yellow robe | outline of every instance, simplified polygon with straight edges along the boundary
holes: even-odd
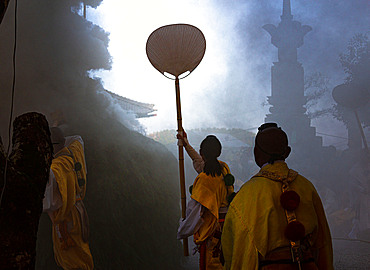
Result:
[[[219,212],[219,208],[228,206],[227,195],[233,191],[233,187],[226,188],[222,175],[213,177],[202,172],[197,177],[194,182],[191,198],[198,202],[202,205],[207,208],[202,217],[204,222],[197,232],[194,235],[194,242],[198,245],[209,239],[214,233],[218,226]],[[207,269],[222,269],[222,265],[218,257],[212,257],[212,253],[213,249],[217,243],[214,241],[207,241],[206,264]],[[223,174],[225,175],[230,172],[228,165],[226,163],[219,161],[223,166]]]
[[[93,269],[93,260],[90,252],[89,245],[82,240],[81,223],[80,215],[75,205],[76,201],[76,195],[79,195],[83,200],[86,190],[86,184],[81,188],[79,187],[76,174],[74,170],[74,163],[73,158],[64,154],[69,154],[68,149],[65,147],[59,152],[57,157],[53,161],[51,167],[56,179],[61,196],[63,204],[59,209],[50,214],[53,224],[53,230],[52,234],[54,246],[54,254],[57,264],[66,270],[78,269],[85,270]],[[68,147],[72,152],[76,161],[82,165],[81,176],[86,180],[86,171],[83,147],[79,141],[75,140]],[[67,230],[67,241],[60,240],[60,233],[64,234]]]
[[[263,258],[271,251],[277,248],[290,246],[289,240],[285,237],[284,232],[287,225],[286,216],[284,210],[280,204],[280,196],[282,192],[281,183],[264,177],[254,177],[244,184],[230,205],[223,228],[222,239],[222,245],[225,261],[225,269],[246,270],[251,269],[258,270],[258,259],[259,253]],[[318,194],[311,182],[299,174],[296,179],[290,184],[290,189],[296,191],[300,197],[300,202],[299,206],[295,211],[296,217],[305,227],[306,235],[312,232],[312,237],[310,243],[313,249],[318,255],[317,263],[318,269],[333,270],[333,257],[331,237],[323,207]],[[269,172],[281,178],[285,178],[289,170],[285,162],[275,162],[273,165],[269,164],[263,167],[261,171]]]

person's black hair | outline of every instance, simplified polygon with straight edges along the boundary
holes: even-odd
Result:
[[[216,158],[220,156],[222,147],[220,142],[215,135],[208,135],[202,142],[200,146],[200,152],[203,157],[204,155],[205,162],[203,170],[203,172],[214,177],[214,176],[218,175],[218,176],[222,174],[222,166]]]
[[[285,145],[288,146],[288,138],[286,134],[281,128],[282,127],[278,127],[277,123],[271,122],[267,123],[263,123],[258,129],[258,132],[255,141],[255,145],[264,153],[271,157],[270,158],[268,162],[269,164],[273,164],[276,160],[285,160],[285,156],[284,158],[285,153],[281,150],[276,152],[271,152],[264,149],[258,142],[258,138],[257,138],[259,134],[271,129],[275,129],[280,131],[279,133],[281,138],[280,139],[285,142],[283,142],[285,149]]]

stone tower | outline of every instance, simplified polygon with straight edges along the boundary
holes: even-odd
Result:
[[[303,38],[312,28],[306,25],[302,26],[300,22],[294,21],[291,12],[290,0],[283,0],[283,12],[281,16],[281,21],[277,27],[271,24],[264,25],[263,27],[271,36],[271,43],[278,48],[278,62],[274,62],[271,71],[271,81],[272,87],[271,96],[268,97],[268,101],[271,106],[269,110],[271,114],[266,114],[265,122],[277,122],[287,133],[294,153],[296,151],[302,152],[301,146],[305,146],[310,145],[310,149],[315,148],[321,148],[322,144],[322,138],[316,136],[316,132],[315,128],[311,126],[310,118],[305,114],[306,110],[304,106],[307,100],[304,94],[304,71],[301,63],[297,62],[297,49],[303,45]]]

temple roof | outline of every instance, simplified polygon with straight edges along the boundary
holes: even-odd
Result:
[[[152,113],[156,111],[158,111],[153,107],[156,105],[152,104],[144,103],[132,100],[121,96],[115,93],[105,90],[106,93],[110,95],[113,99],[123,110],[132,112],[135,114],[136,118],[142,118],[155,116],[157,115]]]

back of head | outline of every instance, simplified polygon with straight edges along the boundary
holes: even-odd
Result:
[[[205,165],[203,170],[207,175],[211,174],[213,176],[217,175],[221,175],[221,166],[217,159],[220,156],[222,147],[220,142],[215,135],[209,135],[201,142],[200,149],[200,153],[205,161]]]
[[[54,151],[54,153],[56,153],[62,149],[63,147],[64,149],[65,139],[64,135],[61,129],[57,127],[52,127],[50,128],[51,136],[51,140],[53,145]]]
[[[290,148],[288,145],[288,138],[285,132],[279,127],[278,127],[276,123],[265,123],[259,127],[259,131],[256,136],[255,141],[255,157],[256,159],[256,154],[259,155],[259,159],[261,159],[260,163],[264,161],[273,164],[277,160],[285,160],[288,156],[290,152]],[[258,166],[262,165],[257,163],[257,159],[256,162]]]
[[[201,142],[200,149],[201,153],[206,159],[209,158],[216,158],[220,156],[222,147],[220,142],[215,135],[209,135]]]

